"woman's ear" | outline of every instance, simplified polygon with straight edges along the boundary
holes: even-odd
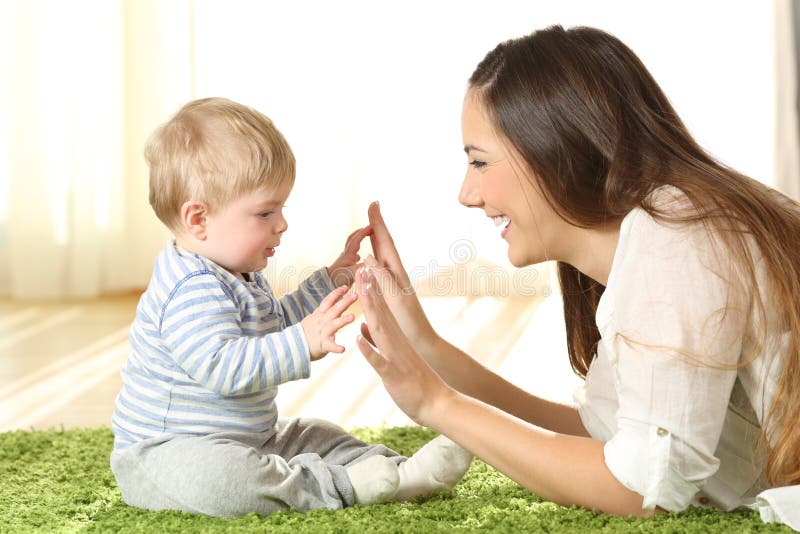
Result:
[[[207,222],[208,208],[205,203],[197,200],[188,200],[181,207],[180,213],[181,223],[185,230],[194,237],[199,240],[205,240],[207,236]]]

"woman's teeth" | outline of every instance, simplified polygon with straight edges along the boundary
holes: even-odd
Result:
[[[502,215],[504,216],[496,216],[491,218],[494,222],[495,226],[501,226],[501,224],[504,228],[506,226],[510,223],[510,219],[508,216]]]

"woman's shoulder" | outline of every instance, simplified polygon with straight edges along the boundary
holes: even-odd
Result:
[[[712,225],[703,221],[687,195],[677,187],[665,186],[654,191],[641,207],[635,208],[624,218],[606,290],[616,304],[625,303],[624,308],[635,310],[633,316],[641,312],[633,303],[638,302],[648,306],[656,303],[674,308],[689,307],[703,312],[706,303],[713,307],[729,298],[736,305],[744,305],[749,298],[750,288],[745,284],[743,271]]]
[[[685,220],[697,217],[699,212],[687,194],[676,186],[664,185],[655,189],[646,196],[641,204],[630,212],[639,219],[639,224],[655,224],[672,231],[686,231],[696,228]]]
[[[685,297],[691,297],[691,287],[709,287],[720,280],[733,284],[741,275],[739,266],[732,259],[732,254],[723,243],[713,226],[704,221],[688,196],[675,186],[662,186],[652,192],[642,205],[631,210],[622,221],[618,243],[613,262],[607,289],[627,293],[626,288],[637,288],[632,290],[641,290],[643,286],[648,288],[659,287],[663,289],[670,287],[681,288]]]
[[[659,262],[678,259],[686,255],[693,255],[706,250],[709,244],[709,228],[700,220],[696,220],[698,212],[687,195],[677,187],[666,185],[656,189],[647,196],[642,205],[633,208],[624,218],[621,224],[618,250],[624,259],[633,256],[642,256],[636,261]]]

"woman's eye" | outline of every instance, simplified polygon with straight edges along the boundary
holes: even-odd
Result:
[[[469,165],[473,166],[474,168],[479,169],[484,167],[487,165],[486,162],[478,160],[473,160],[469,162]]]

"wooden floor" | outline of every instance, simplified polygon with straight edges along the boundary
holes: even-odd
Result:
[[[121,386],[120,369],[129,351],[128,330],[135,313],[138,295],[62,303],[31,304],[0,301],[0,430],[87,427],[109,426],[115,397]],[[543,397],[568,402],[577,380],[570,371],[563,339],[563,322],[557,296],[538,300],[515,298],[432,297],[423,299],[423,306],[440,334],[513,382]],[[384,390],[377,376],[355,347],[354,339],[361,321],[358,317],[354,324],[338,333],[337,340],[349,349],[344,355],[332,354],[312,365],[312,378],[282,385],[277,401],[282,415],[321,417],[335,422],[346,428],[361,426],[395,426],[413,424],[396,407]]]

